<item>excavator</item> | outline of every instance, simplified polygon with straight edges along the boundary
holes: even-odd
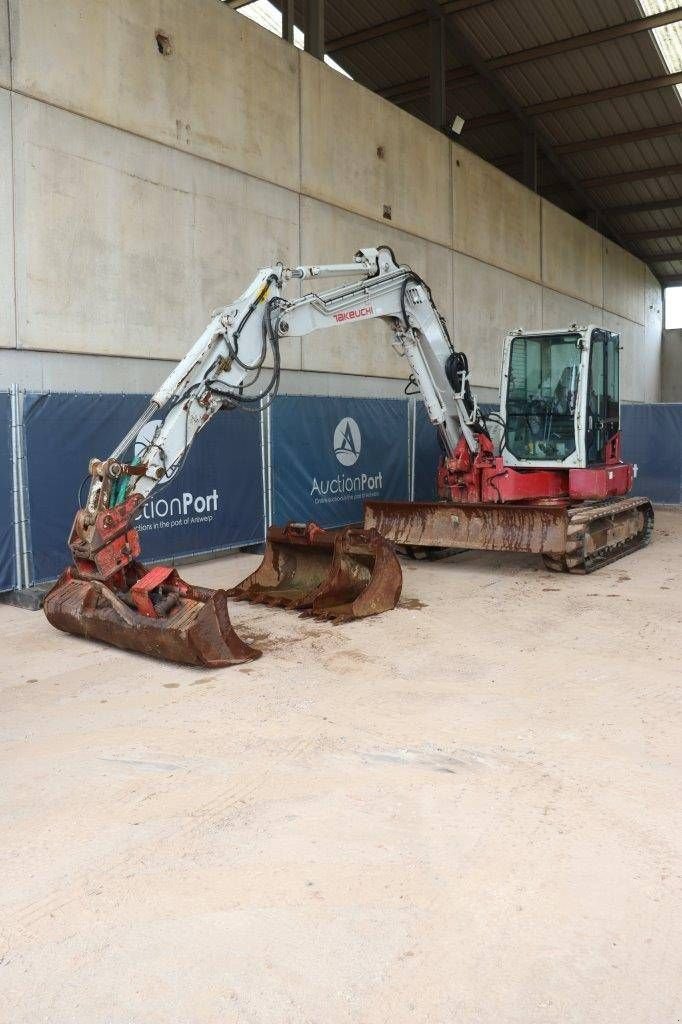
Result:
[[[88,498],[77,514],[68,540],[73,560],[45,598],[44,612],[55,628],[176,662],[217,667],[250,661],[262,653],[236,634],[229,617],[228,600],[245,600],[278,606],[338,622],[380,613],[398,604],[402,576],[395,548],[411,553],[469,549],[537,552],[553,572],[588,573],[647,544],[653,532],[653,509],[648,499],[628,497],[636,469],[621,460],[619,413],[619,337],[595,325],[573,325],[556,330],[510,332],[503,350],[500,411],[484,416],[471,389],[467,356],[456,350],[426,282],[408,266],[399,264],[389,246],[361,249],[350,264],[286,267],[280,263],[260,270],[245,292],[235,301],[216,311],[201,336],[156,392],[145,411],[108,458],[90,460]],[[190,585],[171,566],[144,567],[134,522],[146,502],[180,472],[194,438],[217,412],[239,408],[261,411],[275,398],[280,381],[280,339],[379,318],[390,326],[396,351],[405,356],[442,449],[435,502],[366,502],[363,524],[329,532],[312,523],[270,527],[262,565],[235,588],[214,591]],[[315,281],[325,278],[347,279],[343,285],[289,299],[282,294],[289,281]],[[142,448],[134,443],[151,419],[155,424]],[[260,382],[269,361],[269,379]]]

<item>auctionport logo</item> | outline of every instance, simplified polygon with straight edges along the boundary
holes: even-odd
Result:
[[[219,496],[218,490],[214,487],[211,493],[195,495],[189,491],[184,491],[181,496],[149,498],[136,518],[136,528],[140,531],[156,530],[212,522],[214,515],[218,510]],[[137,436],[134,448],[136,458],[143,459],[162,421],[157,419],[144,424]],[[164,483],[171,479],[181,466],[179,461],[164,479]]]
[[[360,455],[362,444],[360,429],[356,421],[350,417],[344,417],[338,424],[334,432],[333,441],[334,452],[338,461],[345,466],[351,466],[356,463]]]
[[[371,473],[364,472],[353,475],[340,473],[337,477],[319,479],[313,475],[310,494],[316,504],[336,502],[351,499],[364,499],[380,496],[383,486],[382,471]],[[348,416],[341,419],[334,430],[332,447],[337,461],[344,467],[354,466],[360,457],[362,448],[362,440],[360,428],[355,419]]]

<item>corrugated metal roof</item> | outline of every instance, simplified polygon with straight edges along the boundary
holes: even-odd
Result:
[[[565,146],[618,134],[647,131],[657,126],[678,125],[676,134],[630,140],[617,145],[562,154],[562,168],[580,181],[682,164],[682,99],[673,84],[651,90],[640,87],[623,95],[592,98],[594,92],[648,82],[682,66],[682,20],[661,29],[641,31],[595,42],[581,40],[563,52],[539,55],[493,72],[503,92],[476,73],[447,87],[447,116],[462,115],[467,121],[500,112],[505,117],[499,124],[466,127],[459,141],[514,176],[521,177],[523,125],[509,112],[509,98],[524,110],[570,97],[582,97],[580,104],[531,114],[533,125],[552,146]],[[448,15],[447,68],[469,66],[458,51],[463,40],[484,63],[536,47],[639,21],[646,14],[676,9],[682,14],[682,0],[572,0],[439,0],[452,13]],[[393,99],[416,117],[429,120],[428,80],[430,53],[427,13],[431,0],[326,0],[326,37],[332,57],[357,80],[378,92],[392,86],[424,81],[422,92]],[[607,182],[588,189],[593,202],[607,210],[680,197],[680,208],[612,214],[608,221],[615,233],[673,229],[682,224],[682,173],[666,173],[642,180]],[[555,168],[544,159],[539,166],[539,190],[572,212],[585,213],[585,201],[561,179]],[[631,249],[645,258],[682,250],[681,236],[656,239],[624,239]],[[653,265],[656,273],[682,274],[682,260]],[[304,25],[305,1],[295,0],[297,24]]]

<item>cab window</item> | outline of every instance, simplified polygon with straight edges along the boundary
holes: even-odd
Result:
[[[580,334],[570,333],[516,338],[512,341],[506,407],[506,447],[518,460],[563,461],[575,451],[574,417],[578,386],[580,362]]]

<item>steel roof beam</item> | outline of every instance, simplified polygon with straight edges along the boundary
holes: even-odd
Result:
[[[646,31],[682,20],[682,5],[647,17],[621,23],[602,29],[566,38],[508,54],[485,61],[485,67],[490,70],[497,70],[564,53]],[[404,103],[423,97],[428,94],[429,78],[423,77],[391,86],[379,91],[385,98],[396,99],[399,95]],[[454,69],[456,73],[449,79],[449,83],[467,82],[477,77],[476,71],[470,67]]]
[[[430,82],[429,78],[421,78],[401,83],[378,90],[378,94],[397,103],[405,103],[426,97],[429,92]],[[459,67],[446,70],[445,75],[445,81],[446,87],[455,86],[460,86],[464,83],[468,84],[478,80],[478,75],[467,67]]]
[[[623,233],[625,238],[632,240],[637,240],[656,239],[682,236],[682,225],[657,229],[650,229]]]
[[[682,163],[674,164],[627,171],[613,174],[581,179],[582,187],[592,189],[606,187],[619,184],[644,180],[672,175],[682,175]]]
[[[419,11],[414,13],[393,19],[327,41],[327,53],[332,54],[368,41],[421,25],[426,25],[429,19],[424,12]],[[447,15],[464,11],[494,2],[494,0],[451,0],[441,4],[441,14]]]
[[[672,9],[641,18],[620,23],[615,25],[554,41],[523,50],[510,53],[487,61],[487,66],[494,70],[511,67],[519,64],[569,52],[647,31],[674,23],[682,20],[682,5]]]
[[[575,107],[584,106],[602,101],[664,88],[682,84],[682,72],[676,72],[652,78],[623,84],[587,93],[578,94],[531,105],[523,108],[524,113],[530,117],[541,115]],[[494,113],[467,120],[465,129],[472,130],[514,120],[516,115],[512,110],[504,110]]]
[[[663,165],[627,171],[581,179],[582,187],[591,188],[597,188],[622,183],[640,181],[672,175],[682,174],[682,163]],[[522,156],[518,154],[509,154],[508,156],[497,158],[492,162],[501,170],[514,169],[522,162]],[[651,208],[667,208],[655,206]]]
[[[554,151],[560,155],[565,155],[632,143],[665,136],[682,134],[682,121],[663,125],[657,125],[626,132],[556,145]]]
[[[671,275],[669,276],[660,276],[658,279],[661,284],[665,287],[676,286],[682,285],[682,276],[676,275]]]
[[[682,251],[673,251],[666,254],[646,254],[641,258],[650,263],[662,263],[672,261],[677,261],[682,260]]]
[[[461,63],[472,66],[510,110],[511,116],[517,120],[525,134],[535,134],[538,149],[557,172],[559,176],[581,200],[587,210],[591,210],[600,215],[602,223],[617,242],[621,242],[620,231],[611,224],[605,211],[584,188],[562,159],[554,153],[551,140],[543,129],[539,127],[518,103],[496,71],[488,69],[483,58],[474,45],[462,33],[454,31],[450,19],[444,22],[447,39]],[[438,14],[439,6],[436,0],[423,0],[428,13]]]
[[[667,176],[682,174],[682,163],[629,171],[589,178],[578,178],[582,187],[586,189],[594,189]],[[661,200],[644,203],[619,206],[604,206],[608,214],[622,214],[639,213],[674,208],[682,205],[682,195],[680,198]],[[494,166],[508,174],[520,175],[523,180],[523,156],[515,155],[509,157],[493,161]],[[544,191],[547,196],[563,194],[566,190],[563,186],[550,186]]]
[[[671,199],[658,200],[640,203],[627,204],[616,206],[607,206],[608,212],[612,215],[628,215],[672,209],[682,207],[682,195]]]

